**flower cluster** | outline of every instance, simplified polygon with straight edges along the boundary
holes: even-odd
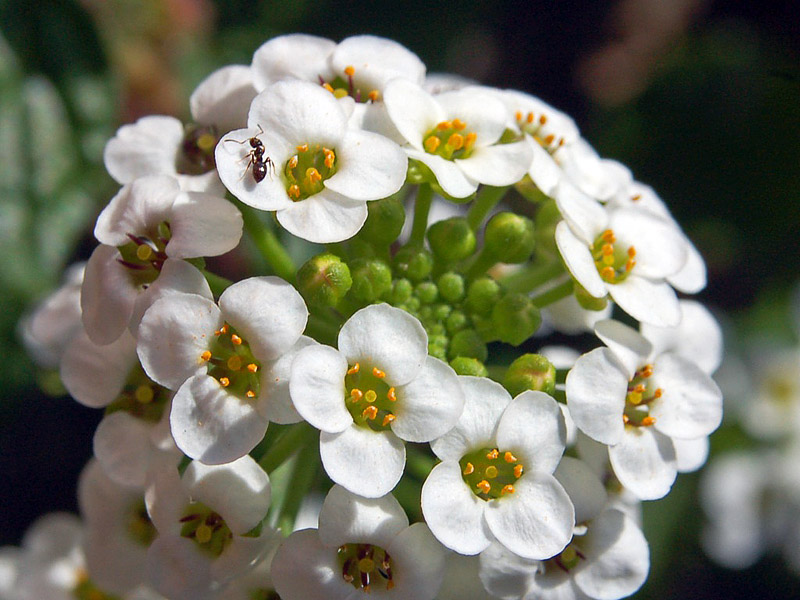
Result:
[[[53,561],[69,561],[59,588],[80,598],[273,599],[380,597],[415,600],[487,598],[622,598],[635,592],[647,579],[650,552],[638,517],[638,502],[666,496],[678,472],[698,469],[705,460],[708,436],[721,422],[722,396],[710,376],[720,359],[719,328],[703,305],[677,297],[705,287],[704,262],[658,196],[620,164],[597,155],[568,116],[527,93],[484,87],[446,76],[428,77],[422,60],[398,43],[367,35],[336,42],[307,35],[286,35],[270,40],[255,52],[251,65],[226,66],[205,79],[190,97],[192,124],[154,115],[122,127],[105,147],[106,168],[123,187],[100,214],[94,232],[99,244],[86,265],[22,325],[25,341],[46,368],[57,367],[66,390],[80,403],[105,410],[80,487],[82,520],[70,523],[70,540],[36,530],[44,540],[9,557],[9,599],[51,598],[30,590],[29,580],[55,585]],[[577,351],[550,347],[503,364],[489,349],[536,345],[551,329],[570,334],[594,331],[603,346]],[[231,282],[224,263],[204,260],[233,251],[227,264],[256,254],[256,274]],[[434,203],[450,207],[447,218],[435,219]]]

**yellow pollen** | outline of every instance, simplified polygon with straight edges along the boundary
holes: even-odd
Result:
[[[375,567],[375,562],[370,558],[366,557],[359,560],[358,565],[359,570],[363,572],[371,572]]]
[[[509,494],[513,494],[515,491],[514,485],[508,484],[504,486],[503,487],[501,491],[501,495]]]
[[[504,460],[508,463],[512,463],[517,461],[518,459],[511,452],[507,451],[504,454]]]
[[[466,149],[470,149],[474,144],[478,135],[474,132],[469,132],[466,137],[465,144],[466,145],[464,145]]]
[[[373,376],[374,376],[379,379],[383,379],[386,375],[384,371],[381,370],[376,367],[373,367],[372,372]]]
[[[394,402],[397,400],[395,389],[394,387],[391,387],[387,393],[387,397],[389,401]]]
[[[360,365],[357,361],[352,367],[348,369],[347,374],[351,374],[350,375],[358,373],[360,369]]]
[[[524,470],[523,465],[519,464],[514,467],[514,468],[513,472],[515,477],[518,478],[522,475]]]
[[[606,229],[601,235],[601,239],[602,239],[606,242],[610,243],[614,243],[616,240],[615,236],[612,230],[610,229]]]
[[[628,424],[630,420],[628,416],[625,414],[623,414],[622,417],[623,423],[627,425]]]
[[[470,462],[468,462],[463,472],[464,475],[469,475],[473,473],[474,471],[474,465]]]
[[[209,542],[212,536],[212,531],[210,527],[206,524],[202,524],[195,530],[195,537],[198,542],[202,544]]]
[[[627,253],[630,258],[634,258],[636,255],[636,251],[634,246],[630,246],[627,251]]]
[[[661,388],[657,388],[654,393],[653,397],[656,399],[660,398],[663,394],[663,390]]]
[[[154,393],[152,388],[148,385],[139,385],[135,391],[135,397],[138,402],[142,404],[146,404],[152,401],[154,397]]]
[[[355,72],[355,68],[351,65],[349,65],[345,67],[344,72],[348,77],[353,77]]]
[[[544,140],[547,145],[551,145],[554,141],[555,140],[555,136],[552,134],[548,134],[544,139]]]
[[[380,92],[377,90],[372,90],[368,93],[368,97],[370,101],[374,103],[378,101],[380,97]]]
[[[201,150],[208,151],[213,149],[216,143],[216,139],[212,134],[207,133],[200,136],[197,140],[197,145]]]
[[[601,252],[602,251],[603,256],[613,255],[614,251],[614,249],[613,244],[607,243],[602,246]]]
[[[148,260],[152,256],[153,252],[152,248],[147,244],[143,244],[138,247],[136,251],[136,255],[138,259],[144,261]]]
[[[296,146],[296,150],[299,152],[307,152],[309,147],[308,146],[307,142],[306,144],[304,144]]]
[[[298,199],[300,198],[301,192],[299,187],[297,184],[293,184],[288,188],[287,193],[291,198]]]
[[[630,259],[626,262],[625,269],[627,271],[631,271],[634,266],[635,266],[636,262],[634,259]]]
[[[535,117],[533,112],[528,112],[526,119],[526,120],[529,124],[532,123],[533,123]]]
[[[239,371],[242,367],[242,360],[240,356],[236,355],[232,355],[226,362],[228,368],[232,371]]]
[[[219,380],[220,384],[222,387],[226,387],[229,386],[230,382],[229,378],[225,377],[221,377]]]
[[[350,393],[352,403],[356,403],[362,399],[364,394],[361,390],[357,388],[353,388]]]
[[[453,128],[457,130],[458,131],[460,131],[466,128],[466,123],[457,118],[452,121]]]
[[[332,168],[336,159],[334,151],[323,147],[323,153],[325,157],[324,163],[327,168]]]
[[[486,494],[488,494],[491,489],[491,486],[489,482],[485,480],[480,481],[476,486],[482,492]]]
[[[646,390],[646,386],[642,383],[638,383],[632,390],[641,394]]]
[[[425,140],[424,145],[426,151],[430,153],[435,153],[441,144],[441,140],[435,136],[431,136]]]
[[[246,392],[246,396],[249,398],[254,398],[256,395],[254,391],[253,390],[249,390]]]
[[[653,374],[653,365],[651,364],[646,364],[640,371],[641,376],[645,378],[650,378]]]
[[[371,389],[366,392],[364,397],[365,399],[368,403],[372,403],[376,401],[377,399],[377,393],[373,390]]]
[[[656,420],[653,416],[647,416],[642,419],[642,425],[645,426],[650,426],[654,424]]]
[[[499,455],[499,453],[498,449],[493,449],[488,453],[486,454],[486,458],[492,460],[497,459]]]
[[[362,411],[362,417],[373,421],[376,417],[378,412],[377,406],[371,405],[367,407]]]
[[[539,124],[542,125],[546,124],[548,119],[546,115],[542,114],[539,118]]]
[[[631,392],[627,394],[627,399],[631,404],[635,405],[639,405],[642,401],[642,394],[637,392]]]
[[[299,160],[297,155],[295,155],[291,157],[287,163],[287,165],[289,169],[293,169],[297,167]]]
[[[642,196],[640,195],[642,194],[637,194],[633,196],[632,196],[631,200],[635,202],[640,200]]]
[[[445,130],[454,128],[453,127],[452,122],[448,121],[443,121],[437,124],[437,128],[440,130]]]
[[[201,359],[202,360],[207,362],[208,361],[212,358],[212,353],[207,350],[202,353],[200,357]]]
[[[517,121],[521,121],[523,116],[521,110],[520,112],[519,110],[515,112],[515,118]]]
[[[318,182],[322,180],[322,176],[317,169],[313,167],[309,167],[306,171],[305,175],[310,182],[314,183]]]
[[[332,93],[334,93],[334,89],[333,88],[329,83],[326,82],[322,84],[322,86],[323,88]]]
[[[251,373],[256,373],[258,370],[258,365],[254,363],[249,363],[247,366],[247,370]]]
[[[464,144],[464,136],[457,133],[454,133],[449,136],[447,143],[448,145],[456,150],[458,150],[462,148]]]
[[[232,343],[237,346],[242,344],[242,338],[235,334],[232,334],[231,339]]]
[[[615,270],[610,266],[602,268],[601,275],[604,279],[612,281],[616,278]]]
[[[496,466],[490,465],[485,469],[484,473],[487,478],[490,479],[496,478],[498,475],[498,470]]]
[[[384,427],[388,425],[396,419],[396,416],[390,413],[388,413],[384,418],[382,422],[382,426],[384,426]]]

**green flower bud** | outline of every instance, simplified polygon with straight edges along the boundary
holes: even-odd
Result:
[[[366,222],[358,233],[358,237],[377,247],[385,247],[395,241],[400,234],[405,220],[405,211],[402,201],[397,197],[391,196],[383,199],[366,203],[369,213]]]
[[[445,262],[455,262],[466,258],[472,255],[476,247],[476,237],[465,217],[454,217],[433,223],[427,232],[427,239],[435,256]]]
[[[300,267],[297,273],[297,288],[309,304],[319,306],[335,306],[350,289],[353,282],[349,266],[334,254],[325,253],[313,257]]]
[[[391,302],[394,306],[399,306],[408,301],[408,299],[412,297],[413,291],[413,284],[408,279],[403,278],[399,279],[396,279],[393,283]]]
[[[446,324],[446,329],[448,333],[453,334],[463,329],[467,326],[468,322],[467,316],[461,310],[455,310],[447,317]]]
[[[544,356],[536,354],[524,354],[512,362],[505,374],[503,384],[513,397],[527,390],[542,391],[549,394],[555,392],[556,370],[552,363]]]
[[[607,297],[601,298],[597,298],[591,295],[576,281],[574,281],[574,293],[577,300],[581,307],[587,310],[598,311],[605,309],[608,303]]]
[[[408,312],[416,315],[420,309],[420,302],[418,298],[412,295],[405,304],[404,309]]]
[[[541,317],[539,309],[534,305],[528,296],[518,293],[509,293],[494,305],[491,320],[494,327],[494,333],[499,340],[517,346],[530,337],[538,328],[541,323]]]
[[[488,371],[482,362],[474,358],[459,356],[450,361],[450,366],[455,370],[458,375],[474,376],[479,377],[488,377]]]
[[[488,349],[478,332],[473,329],[464,329],[454,334],[450,341],[448,356],[451,360],[459,356],[464,357],[476,358],[484,363],[488,356]]]
[[[423,324],[431,323],[433,319],[433,308],[429,305],[422,305],[418,311],[419,315],[419,319],[423,322]]]
[[[408,278],[412,281],[420,281],[429,276],[433,267],[433,257],[427,250],[420,248],[411,246],[407,246],[400,249],[394,257],[393,261],[394,269],[399,276]]]
[[[489,277],[483,277],[475,280],[470,284],[467,292],[466,307],[472,312],[480,315],[487,316],[491,314],[493,307],[500,295],[500,287],[498,283]]]
[[[436,323],[431,326],[429,330],[430,335],[435,335],[446,336],[446,328],[440,323]]]
[[[448,317],[452,311],[452,306],[445,304],[438,304],[434,309],[433,318],[438,322],[444,322]]]
[[[436,301],[439,293],[438,287],[433,282],[425,281],[418,284],[415,289],[416,296],[419,298],[422,304],[430,304]]]
[[[447,361],[446,354],[447,356],[446,348],[443,346],[434,345],[429,340],[428,349],[428,354],[433,357],[443,361]]]
[[[392,289],[392,283],[391,270],[385,262],[379,259],[359,259],[352,262],[352,276],[353,284],[350,292],[357,300],[367,303],[373,302]]]
[[[486,226],[484,236],[484,251],[499,262],[510,263],[521,263],[527,261],[533,251],[535,242],[534,225],[531,220],[523,216],[508,212],[501,212],[492,217]]]
[[[439,277],[437,282],[440,294],[443,299],[449,302],[454,303],[459,301],[463,298],[465,290],[465,284],[464,279],[461,275],[452,272],[448,272]]]

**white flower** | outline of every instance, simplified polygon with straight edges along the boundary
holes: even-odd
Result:
[[[592,331],[595,324],[600,320],[610,318],[614,306],[609,302],[603,310],[596,311],[583,308],[573,294],[554,303],[550,304],[541,311],[544,322],[555,328],[558,332],[574,335]]]
[[[750,354],[755,365],[755,382],[742,409],[741,423],[747,432],[759,439],[774,440],[783,437],[798,436],[800,431],[800,350],[796,347],[783,348],[779,347],[763,347]]]
[[[214,71],[201,82],[193,92],[189,101],[192,117],[199,125],[212,126],[218,132],[223,132],[244,127],[246,124],[249,107],[257,92],[253,84],[253,75],[250,67],[243,65],[228,65]],[[202,140],[198,139],[198,147]]]
[[[454,552],[449,552],[446,559],[444,580],[437,596],[437,600],[494,600],[496,597],[489,593],[485,588],[479,577],[479,557],[475,555],[464,555]]]
[[[389,492],[401,478],[405,462],[405,441],[426,442],[445,434],[457,421],[463,406],[463,396],[455,372],[444,362],[427,356],[427,336],[423,327],[414,317],[403,311],[385,304],[369,306],[356,312],[343,326],[338,337],[338,350],[322,345],[308,347],[299,352],[292,366],[289,386],[293,402],[301,416],[320,431],[320,453],[323,465],[330,478],[352,492],[367,497],[379,497]]]
[[[371,499],[359,497],[335,484],[326,498],[321,511],[319,530],[307,529],[295,532],[282,543],[272,563],[272,575],[276,590],[284,600],[342,600],[359,597],[366,591],[371,598],[406,600],[431,600],[435,598],[444,576],[445,552],[422,522],[409,526],[407,515],[392,495]]]
[[[691,440],[706,437],[719,426],[722,415],[722,395],[715,383],[704,371],[683,357],[669,352],[655,355],[649,342],[635,331],[619,322],[609,320],[599,322],[594,330],[608,347],[597,348],[579,358],[567,376],[566,383],[567,403],[576,426],[588,436],[608,446],[609,459],[619,481],[640,499],[657,499],[667,494],[676,476],[677,468],[673,438]]]
[[[181,477],[173,466],[167,465],[158,470],[145,494],[146,509],[159,535],[147,550],[147,574],[153,587],[172,600],[210,598],[210,592],[245,571],[267,551],[270,536],[263,536],[258,529],[269,508],[271,490],[268,476],[250,456],[244,456],[228,464],[208,466],[193,460]]]
[[[475,192],[479,184],[498,186],[512,185],[522,179],[529,167],[532,154],[531,144],[524,140],[507,143],[499,143],[506,129],[507,111],[502,101],[480,88],[465,88],[432,96],[418,84],[404,79],[395,79],[387,85],[384,95],[384,102],[390,118],[407,143],[404,149],[409,158],[419,161],[431,170],[443,192],[455,198],[464,198]]]
[[[243,202],[258,209],[274,211],[280,224],[296,236],[318,243],[336,242],[349,238],[361,228],[367,216],[366,202],[383,198],[399,190],[405,179],[407,160],[401,149],[387,138],[371,132],[347,128],[347,115],[333,96],[317,85],[302,81],[282,81],[272,85],[254,99],[248,118],[248,128],[233,131],[225,135],[217,146],[216,159],[220,177],[228,190]],[[253,139],[264,148],[263,174],[255,176],[257,156]]]
[[[476,554],[486,549],[495,539],[517,555],[539,559],[548,558],[562,550],[570,539],[574,522],[574,508],[566,492],[553,475],[565,448],[565,427],[562,414],[554,400],[542,392],[524,392],[513,400],[499,384],[483,378],[459,377],[466,396],[464,411],[454,429],[431,443],[432,450],[443,462],[434,467],[423,485],[421,499],[423,514],[434,535],[446,546],[462,554]]]
[[[127,327],[136,328],[135,305],[139,297],[159,276],[168,258],[178,259],[221,255],[237,246],[242,233],[242,217],[237,208],[223,198],[203,193],[181,191],[175,178],[160,175],[144,177],[124,186],[99,215],[94,232],[101,245],[96,248],[87,264],[81,295],[83,324],[89,337],[98,344],[107,344],[118,338]],[[188,279],[185,285],[194,287],[196,279],[186,268],[174,267],[178,270],[175,286],[181,288],[183,279]]]
[[[579,137],[573,141],[558,148],[554,156],[555,160],[563,171],[566,179],[574,185],[584,194],[601,202],[606,202],[612,198],[632,181],[632,175],[629,169],[617,161],[601,158],[594,149],[585,139]]]
[[[662,326],[674,326],[680,322],[680,311],[677,296],[665,278],[677,272],[685,265],[687,253],[684,237],[672,223],[655,216],[647,211],[635,208],[608,209],[584,195],[568,182],[562,182],[555,194],[558,206],[565,220],[557,224],[555,238],[561,255],[574,278],[593,297],[602,298],[608,295],[626,312],[638,320]]]

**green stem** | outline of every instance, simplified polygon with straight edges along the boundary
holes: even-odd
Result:
[[[423,184],[419,186],[415,200],[412,230],[408,242],[408,246],[422,246],[427,227],[428,216],[432,201],[433,195],[433,188],[428,184]]]
[[[564,273],[563,265],[560,260],[549,259],[545,262],[535,262],[503,278],[502,283],[506,289],[512,292],[527,293],[531,291]]]
[[[421,448],[408,444],[406,448],[406,469],[408,473],[422,481],[426,479],[437,462],[435,458]]]
[[[302,422],[291,426],[278,437],[265,452],[258,462],[261,467],[269,474],[291,457],[304,442],[307,443],[316,432],[309,424]]]
[[[566,281],[539,295],[532,298],[532,302],[539,308],[543,308],[568,296],[573,292],[573,282],[571,278]]]
[[[272,228],[263,221],[261,216],[262,212],[240,203],[237,205],[242,213],[245,229],[260,252],[277,275],[289,282],[294,282],[296,271],[296,267],[291,257],[279,240]]]
[[[290,482],[285,495],[283,505],[278,520],[278,524],[281,530],[285,532],[292,531],[302,501],[311,487],[319,468],[319,455],[318,444],[315,437],[315,443],[309,443],[302,448],[293,467]]]
[[[335,314],[331,311],[327,311],[330,318],[326,318],[320,314],[310,313],[304,334],[319,342],[335,346],[341,324],[341,320],[337,318],[334,323]]]
[[[498,187],[484,185],[469,210],[466,217],[469,224],[473,231],[477,231],[490,211],[496,206],[503,197],[508,189],[508,186]]]
[[[224,277],[204,269],[203,268],[202,273],[209,285],[214,296],[217,297],[234,282]]]
[[[472,280],[486,273],[491,267],[497,263],[496,258],[487,253],[484,247],[477,256],[474,261],[466,270],[464,274],[467,280]]]

